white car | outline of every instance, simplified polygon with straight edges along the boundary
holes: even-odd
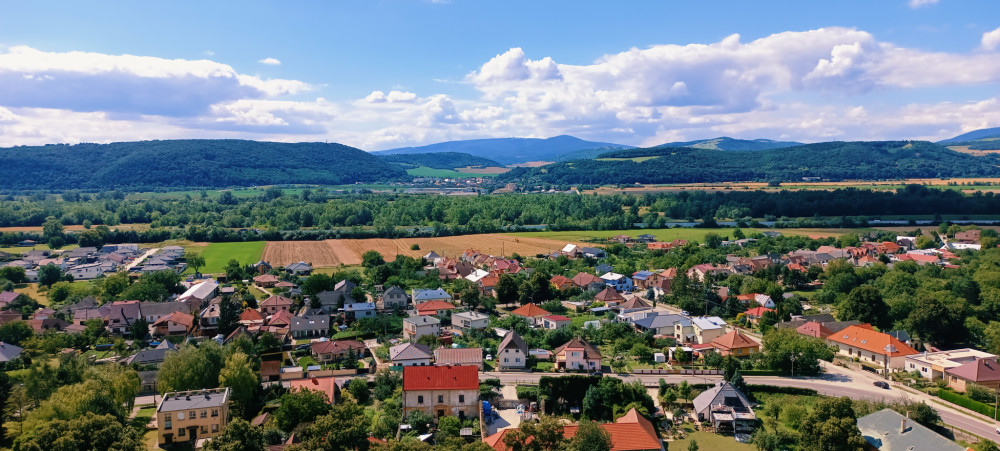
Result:
[[[491,361],[493,360],[493,356],[488,354],[485,358],[486,361]]]

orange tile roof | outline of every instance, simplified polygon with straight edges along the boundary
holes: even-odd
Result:
[[[404,366],[403,371],[403,391],[424,390],[478,390],[479,386],[478,373],[478,367],[473,365],[457,366],[449,365],[445,366]]]
[[[742,348],[751,348],[761,346],[757,342],[742,334],[742,332],[737,329],[717,338],[711,342],[712,346],[718,348],[728,350]]]
[[[773,309],[763,307],[755,307],[744,312],[745,315],[753,317],[762,317],[764,313],[769,311],[772,312],[776,311]]]
[[[160,318],[153,324],[154,326],[158,325],[165,324],[169,321],[182,325],[189,329],[193,326],[194,322],[194,316],[183,312],[174,312]]]
[[[308,389],[318,391],[325,394],[331,404],[335,403],[335,399],[337,388],[335,377],[321,377],[319,378],[312,378],[292,380],[290,382],[290,391],[293,391],[297,389]]]
[[[796,328],[796,332],[800,334],[817,338],[825,338],[834,332],[819,322],[814,321],[810,321]]]
[[[655,429],[650,421],[642,416],[633,408],[614,423],[603,423],[598,425],[610,434],[612,443],[611,451],[635,451],[663,449],[663,444],[656,433]],[[507,447],[502,441],[507,432],[515,429],[506,429],[484,438],[483,442],[497,451],[508,451]],[[575,436],[579,428],[578,424],[563,425],[563,434],[566,439],[570,439]]]
[[[863,325],[856,325],[848,327],[827,337],[826,339],[878,354],[885,355],[887,352],[885,348],[890,345],[894,347],[895,351],[889,353],[889,357],[896,357],[917,354],[918,352],[899,340],[890,335],[873,330],[870,325],[865,324]]]
[[[419,315],[436,315],[439,310],[450,310],[456,307],[451,303],[439,300],[432,300],[419,304],[415,307]]]
[[[541,308],[533,303],[528,303],[516,309],[511,312],[512,314],[524,317],[535,317],[546,316],[551,313]]]
[[[254,309],[247,308],[240,316],[240,321],[249,321],[247,322],[261,321],[261,323],[264,319],[262,315],[258,311]]]
[[[625,300],[613,287],[607,287],[595,296],[595,300],[598,301],[607,303],[608,302],[621,302]]]

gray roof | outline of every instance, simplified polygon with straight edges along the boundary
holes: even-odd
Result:
[[[404,318],[403,322],[409,322],[418,325],[436,324],[440,324],[440,320],[434,317],[429,315],[423,316],[417,316]]]
[[[361,303],[353,303],[345,304],[343,310],[346,311],[360,311],[375,310],[375,304],[370,302],[363,302]]]
[[[181,392],[175,392],[167,393],[163,398],[157,410],[159,412],[168,412],[220,407],[225,405],[229,402],[230,389],[226,387],[208,390],[196,390]]]
[[[736,408],[738,410],[744,410],[752,413],[751,404],[747,397],[728,382],[721,382],[715,386],[701,393],[692,401],[695,412],[700,414],[706,412],[712,405],[721,404]]]
[[[690,325],[690,321],[688,318],[681,315],[671,314],[660,314],[662,315],[648,316],[635,321],[634,322],[635,325],[643,329],[657,329],[665,327],[674,327],[678,322],[686,326]]]
[[[416,304],[422,301],[437,300],[451,300],[452,298],[445,290],[439,288],[437,289],[432,289],[413,290],[413,300]]]
[[[191,313],[191,306],[185,302],[144,302],[139,305],[139,310],[143,316],[164,316],[176,312]]]
[[[864,439],[873,447],[880,450],[892,451],[896,450],[900,451],[909,449],[918,450],[953,450],[958,451],[966,449],[940,435],[891,409],[887,408],[857,419],[857,425],[861,432]],[[905,429],[901,431],[905,419]]]
[[[528,351],[525,343],[521,337],[514,331],[509,331],[499,345],[497,349],[498,354],[503,350],[509,348],[513,346],[516,349],[520,349],[527,356]]]
[[[18,358],[23,350],[23,348],[11,344],[0,342],[0,362],[7,362]]]
[[[404,343],[390,348],[390,360],[396,361],[397,360],[428,359],[432,357],[429,347],[425,345],[417,343]]]
[[[161,363],[164,361],[166,352],[170,351],[172,349],[162,349],[158,347],[151,349],[146,349],[140,351],[124,360],[126,364],[138,363],[139,364],[146,364]]]
[[[382,297],[389,296],[406,296],[406,291],[399,287],[394,285],[385,290]]]

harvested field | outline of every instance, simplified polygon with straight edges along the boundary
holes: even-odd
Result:
[[[310,262],[314,267],[327,267],[345,265],[360,265],[362,253],[371,250],[379,251],[387,260],[393,260],[397,254],[419,257],[433,251],[443,256],[456,257],[469,248],[494,255],[517,253],[524,256],[533,256],[540,253],[548,253],[561,249],[568,241],[531,237],[520,237],[502,234],[481,234],[474,235],[428,238],[379,239],[350,239],[315,241],[296,241],[268,242],[263,253],[263,259],[275,265],[283,265],[300,261]],[[417,244],[420,250],[410,250],[411,244]]]

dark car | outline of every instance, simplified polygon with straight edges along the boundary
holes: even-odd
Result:
[[[890,387],[888,383],[883,381],[876,381],[872,384],[875,386],[885,389],[889,389]]]

